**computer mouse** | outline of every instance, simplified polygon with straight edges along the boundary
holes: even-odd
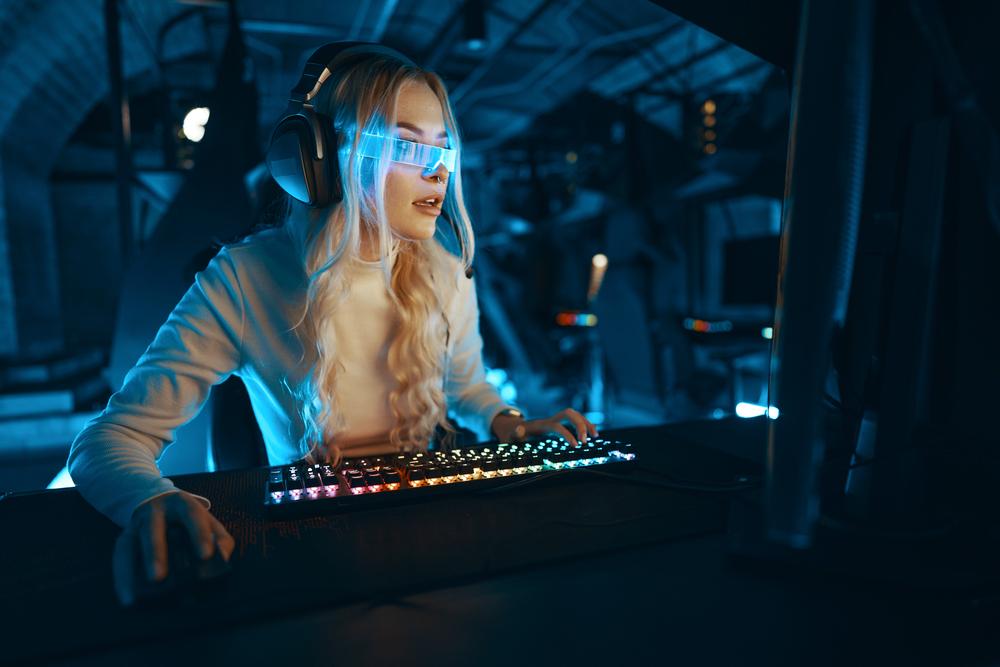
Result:
[[[132,569],[133,581],[134,606],[163,601],[183,597],[200,589],[211,586],[231,571],[231,567],[217,547],[212,556],[207,559],[202,559],[192,543],[188,531],[182,524],[168,521],[166,525],[166,537],[168,556],[167,576],[162,581],[151,581],[147,576],[141,548],[136,544],[134,565]]]

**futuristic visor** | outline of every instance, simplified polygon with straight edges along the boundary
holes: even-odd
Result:
[[[395,137],[386,137],[369,133],[363,133],[357,151],[358,155],[371,158],[381,158],[387,143],[389,159],[393,161],[421,167],[428,171],[435,171],[440,163],[450,172],[454,172],[457,158],[457,150],[408,141]]]

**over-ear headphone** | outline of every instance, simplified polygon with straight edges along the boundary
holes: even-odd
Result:
[[[271,137],[266,154],[266,163],[275,182],[290,196],[312,207],[322,208],[342,200],[342,194],[337,156],[339,141],[331,118],[315,111],[311,101],[330,75],[330,65],[340,54],[353,53],[381,54],[397,59],[410,67],[418,67],[411,59],[394,49],[370,42],[342,41],[329,43],[316,50],[307,61],[302,76],[290,93],[288,106],[276,125]],[[442,215],[452,228],[457,238],[461,238],[459,226],[446,215]],[[471,265],[465,272],[467,279],[472,277]]]
[[[289,104],[273,131],[266,154],[266,162],[273,178],[283,190],[296,199],[312,207],[321,208],[340,201],[342,196],[337,156],[338,140],[333,125],[333,119],[316,111],[311,102],[330,73],[330,66],[335,58],[346,53],[368,53],[385,55],[399,60],[409,66],[416,67],[413,61],[398,51],[378,44],[354,41],[343,41],[326,44],[315,51],[306,63],[302,76],[290,93]]]

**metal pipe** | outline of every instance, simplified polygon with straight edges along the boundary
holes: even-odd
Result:
[[[674,28],[679,20],[671,19],[670,21],[657,23],[603,36],[590,42],[565,58],[567,50],[560,51],[556,57],[542,63],[518,81],[476,91],[463,100],[463,105],[468,106],[480,99],[505,95],[515,95],[523,92],[532,84],[542,88],[564,71],[577,65],[593,53],[604,47],[635,39],[641,38],[660,31],[669,31]]]
[[[349,33],[347,37],[347,41],[355,41],[359,38],[365,23],[370,5],[370,0],[362,0],[361,5],[357,11]]]
[[[457,106],[464,96],[493,66],[499,58],[517,38],[539,18],[543,15],[552,4],[554,0],[542,0],[524,20],[509,33],[502,43],[493,48],[490,56],[468,75],[459,85],[455,86],[451,94],[452,103]]]
[[[132,172],[130,115],[129,102],[124,84],[120,23],[118,0],[105,0],[104,9],[107,55],[110,87],[109,104],[111,110],[116,159],[117,203],[123,266],[128,266],[132,257],[134,243],[132,225],[131,187]]]
[[[770,375],[768,440],[766,457],[765,526],[768,537],[775,542],[797,548],[811,547],[814,526],[819,514],[818,475],[826,444],[824,426],[824,389],[832,358],[831,346],[835,329],[844,323],[860,217],[868,134],[872,63],[874,6],[867,0],[846,0],[841,3],[806,0],[802,7],[793,88],[779,276]]]
[[[417,62],[427,69],[434,70],[451,45],[451,36],[459,30],[458,20],[464,10],[465,2],[458,3],[453,12],[443,21],[438,30],[429,42],[431,49],[421,54]]]
[[[625,94],[636,92],[659,92],[665,88],[663,84],[658,88],[651,87],[651,83],[654,79],[659,80],[684,71],[706,58],[728,49],[732,45],[720,39],[717,44],[692,54],[681,62],[673,64],[654,73],[643,83],[631,89],[619,92]]]
[[[392,18],[398,4],[398,0],[387,0],[383,3],[383,7],[373,31],[372,38],[372,42],[380,42]]]

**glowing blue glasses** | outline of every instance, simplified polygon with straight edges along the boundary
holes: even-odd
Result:
[[[435,171],[442,163],[449,172],[454,172],[457,158],[457,150],[413,142],[395,137],[386,137],[369,133],[363,133],[357,151],[358,155],[371,158],[382,158],[386,143],[388,145],[389,159],[393,161],[421,167],[428,171]]]

